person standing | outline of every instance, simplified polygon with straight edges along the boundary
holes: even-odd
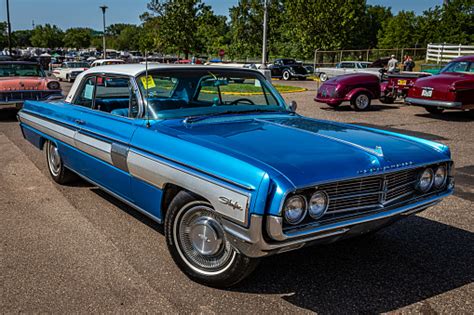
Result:
[[[412,58],[410,57],[412,56],[407,56],[407,58],[404,63],[404,70],[407,71],[413,71],[413,69],[415,66],[415,64]]]
[[[389,60],[387,65],[388,67],[388,72],[391,73],[395,72],[396,68],[397,70],[398,61],[395,57],[395,55],[391,55],[391,59]]]

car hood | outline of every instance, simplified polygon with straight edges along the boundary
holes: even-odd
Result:
[[[355,177],[370,173],[387,171],[412,165],[419,165],[449,159],[449,152],[445,146],[437,143],[420,139],[362,127],[287,115],[280,117],[273,116],[246,119],[242,115],[238,119],[222,118],[211,118],[207,120],[188,124],[182,123],[166,123],[167,127],[174,129],[173,133],[182,139],[237,157],[260,167],[270,174],[276,172],[286,178],[296,187],[302,187],[316,183]]]
[[[47,80],[46,78],[38,77],[0,77],[0,91],[5,91],[28,90],[41,90],[46,88]]]

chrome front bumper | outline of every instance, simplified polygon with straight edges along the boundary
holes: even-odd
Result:
[[[404,99],[406,103],[408,103],[412,105],[427,106],[431,106],[449,108],[461,108],[463,103],[459,102],[453,102],[434,100],[420,99],[408,97]]]
[[[402,218],[422,211],[436,204],[446,197],[452,194],[454,190],[450,190],[412,203],[395,208],[356,217],[324,225],[311,225],[290,233],[284,233],[282,226],[282,217],[270,216],[251,215],[249,228],[243,227],[235,223],[225,220],[223,223],[227,238],[236,249],[243,254],[249,257],[260,257],[298,249],[304,246],[322,243],[330,243],[335,241],[360,235],[380,228],[390,224]]]

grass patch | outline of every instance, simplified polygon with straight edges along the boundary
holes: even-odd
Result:
[[[233,84],[222,86],[220,88],[222,94],[233,95],[263,95],[262,87],[256,86],[252,84],[237,83]],[[302,92],[308,89],[293,86],[279,85],[273,85],[280,93],[289,93]],[[211,94],[218,94],[217,88],[207,87],[201,90],[201,92]]]

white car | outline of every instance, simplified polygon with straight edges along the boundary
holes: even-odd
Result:
[[[351,61],[345,61],[339,63],[334,67],[327,67],[315,68],[315,73],[319,78],[322,82],[326,81],[330,78],[341,75],[353,73],[370,73],[379,76],[381,75],[380,70],[382,68],[375,67],[371,67],[372,63],[371,62]]]
[[[120,59],[97,59],[91,64],[91,68],[99,66],[110,65],[118,64],[122,64],[126,63],[122,60]]]
[[[63,62],[60,67],[56,68],[52,71],[52,75],[58,79],[60,81],[66,81],[70,82],[74,81],[79,74],[88,69],[89,69],[89,64],[86,62]]]

